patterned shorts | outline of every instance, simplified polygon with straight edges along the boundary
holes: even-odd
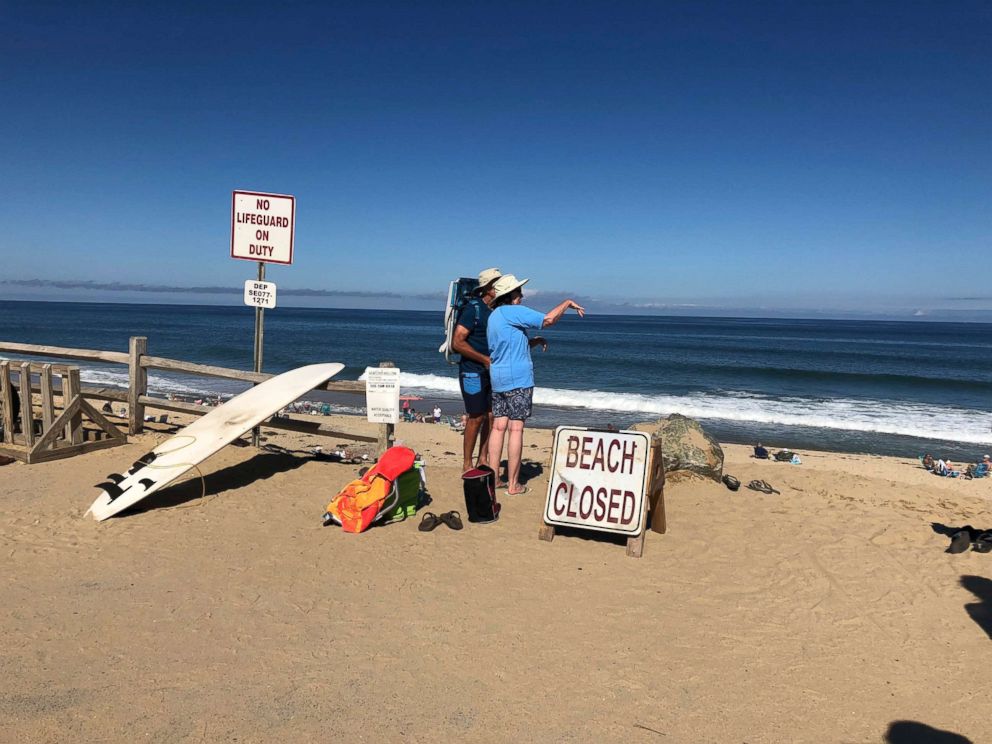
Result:
[[[525,420],[532,415],[532,403],[533,387],[519,388],[503,392],[492,392],[492,410],[495,418],[506,417],[512,420]]]

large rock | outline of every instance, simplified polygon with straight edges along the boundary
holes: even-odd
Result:
[[[705,431],[697,421],[679,414],[672,414],[666,418],[653,422],[637,424],[632,429],[651,433],[653,443],[661,439],[665,474],[694,473],[718,482],[722,479],[724,457],[722,449],[717,441]]]

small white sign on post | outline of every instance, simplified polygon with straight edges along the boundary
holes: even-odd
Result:
[[[556,428],[550,478],[544,517],[546,524],[582,528],[633,537],[643,532],[651,446],[650,436],[645,432],[623,431],[615,432],[563,426]]]
[[[246,305],[254,307],[259,307],[271,309],[276,307],[276,287],[275,283],[269,282],[263,282],[252,280],[246,280],[244,287],[244,301]]]
[[[295,196],[242,191],[234,191],[232,202],[232,224],[231,257],[261,262],[285,264],[292,264],[295,223]]]
[[[367,420],[374,423],[398,423],[399,415],[400,369],[395,367],[368,367],[365,373],[366,382]]]

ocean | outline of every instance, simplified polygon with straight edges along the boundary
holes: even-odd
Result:
[[[834,320],[595,316],[580,319],[571,314],[543,334],[551,342],[547,353],[534,352],[537,384],[533,425],[627,426],[678,412],[697,419],[722,442],[764,442],[766,446],[910,456],[926,451],[958,461],[969,461],[992,449],[992,324]],[[334,361],[347,364],[341,379],[359,379],[366,368],[387,359],[400,368],[403,392],[423,396],[423,408],[437,400],[446,415],[461,413],[456,367],[448,365],[437,351],[442,339],[442,312],[285,308],[266,312],[264,371],[275,373],[313,362]],[[126,351],[130,335],[148,336],[149,354],[242,369],[251,369],[254,312],[246,307],[0,301],[0,341]],[[149,384],[152,394],[230,394],[244,389],[243,384],[154,371]],[[83,382],[126,387],[127,372],[120,366],[81,362]],[[336,395],[333,410],[362,415],[362,396]]]

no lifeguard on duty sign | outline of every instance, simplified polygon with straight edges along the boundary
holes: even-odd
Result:
[[[284,264],[292,264],[295,221],[295,196],[243,191],[234,191],[232,201],[232,224],[231,257],[260,262]]]

